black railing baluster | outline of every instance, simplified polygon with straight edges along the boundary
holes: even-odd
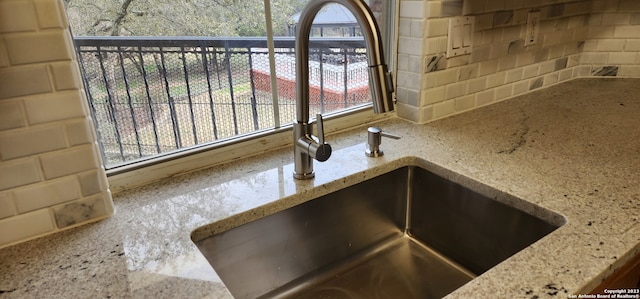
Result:
[[[142,152],[140,138],[138,130],[138,126],[134,109],[133,105],[133,101],[130,90],[130,87],[126,72],[126,69],[124,65],[124,59],[122,53],[122,48],[117,46],[117,50],[120,64],[124,83],[125,83],[125,87],[131,116],[132,120],[138,153],[138,157],[142,157]]]
[[[97,45],[96,50],[97,54],[99,63],[103,78],[106,90],[108,99],[108,105],[107,105],[109,117],[113,121],[114,127],[114,131],[120,154],[121,159],[124,161],[125,159],[123,147],[121,138],[119,130],[119,123],[115,114],[114,99],[111,88],[109,82],[107,72],[105,68],[103,59],[102,54],[101,47]]]
[[[225,45],[225,59],[228,78],[229,88],[231,100],[232,113],[234,130],[235,135],[239,134],[235,101],[233,83],[233,79],[231,67],[231,56],[228,41]]]
[[[182,143],[181,142],[179,125],[176,113],[176,109],[174,99],[172,95],[171,96],[170,85],[168,79],[168,75],[165,58],[163,47],[159,47],[159,49],[161,60],[161,70],[163,77],[168,98],[168,101],[173,130],[176,147],[178,149],[182,147]]]
[[[198,143],[198,139],[196,130],[194,113],[193,108],[193,102],[188,73],[187,62],[184,47],[180,47],[181,51],[182,59],[183,66],[184,76],[187,92],[188,97],[189,109],[194,140],[194,145]]]
[[[206,75],[207,87],[208,89],[209,105],[211,112],[211,117],[213,129],[214,137],[216,141],[218,138],[218,132],[216,119],[216,115],[214,107],[213,96],[213,92],[212,88],[209,68],[209,64],[207,60],[207,47],[203,44],[201,47],[203,66]],[[218,77],[219,79],[219,74]]]
[[[248,53],[249,57],[249,67],[251,91],[252,93],[251,99],[252,117],[253,115],[254,130],[258,130],[259,128],[258,116],[256,98],[255,86],[254,79],[254,75],[252,57],[252,52],[251,48],[247,48]]]
[[[348,50],[344,47],[340,49],[344,53],[343,60],[343,67],[344,65],[342,77],[343,78],[344,94],[344,108],[345,108],[349,107],[348,102],[348,64],[349,66]]]
[[[213,138],[218,140],[218,126],[216,120],[216,112],[215,108],[213,104],[213,90],[211,87],[211,75],[209,71],[209,64],[207,61],[207,46],[203,45],[199,47],[202,51],[202,62],[207,79],[207,88],[209,96],[209,109],[211,109],[211,122],[213,126]],[[220,78],[219,74],[217,78]],[[214,50],[215,52],[215,47]]]
[[[92,95],[90,82],[89,82],[85,66],[84,58],[82,54],[83,51],[80,46],[75,44],[80,69],[82,76],[82,80],[85,88],[84,89],[86,95],[89,103],[88,103],[91,111],[92,119],[95,128],[96,136],[98,140],[103,140],[102,135],[99,129],[99,122],[96,117],[97,113],[95,106],[95,102]],[[107,156],[105,154],[104,142],[98,142],[101,154],[103,161],[109,161]],[[87,53],[92,53],[91,51]]]
[[[146,71],[146,67],[143,56],[142,51],[142,47],[138,47],[138,52],[140,60],[141,68],[142,75],[145,87],[145,91],[147,96],[147,100],[149,108],[149,111],[153,129],[153,132],[157,154],[161,153],[160,143],[158,135],[158,127],[156,123],[155,114],[152,103],[152,99],[150,89],[147,72]]]

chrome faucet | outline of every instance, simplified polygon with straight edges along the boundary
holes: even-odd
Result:
[[[360,25],[366,45],[369,69],[369,81],[373,104],[374,113],[382,113],[394,110],[392,95],[393,88],[391,75],[384,60],[382,41],[379,29],[371,11],[365,2],[361,0],[310,0],[303,9],[300,15],[296,35],[296,114],[297,118],[293,125],[294,145],[294,179],[309,179],[314,177],[313,164],[313,159],[323,162],[331,156],[331,146],[324,141],[324,131],[322,118],[319,113],[316,118],[319,138],[313,135],[312,124],[309,120],[309,42],[312,24],[315,17],[325,4],[332,3],[337,3],[342,5],[352,13]]]

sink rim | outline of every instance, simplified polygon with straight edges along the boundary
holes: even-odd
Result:
[[[541,205],[527,200],[482,182],[478,179],[467,176],[427,160],[414,156],[406,156],[401,158],[371,166],[363,170],[353,172],[348,175],[336,178],[329,182],[312,188],[313,192],[306,190],[282,197],[264,204],[198,227],[192,230],[190,234],[190,239],[194,243],[240,226],[321,197],[327,194],[346,188],[404,167],[414,166],[422,168],[446,179],[494,200],[532,215],[558,227],[555,231],[542,238],[543,239],[555,233],[568,223],[566,216]]]

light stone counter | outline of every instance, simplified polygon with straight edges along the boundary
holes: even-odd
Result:
[[[564,226],[452,293],[450,298],[567,298],[567,294],[579,294],[591,289],[640,251],[640,79],[584,79],[569,82],[477,110],[424,125],[416,125],[395,118],[375,125],[404,137],[400,140],[383,139],[384,158],[366,158],[363,153],[366,130],[362,128],[327,138],[335,150],[330,160],[315,164],[317,176],[314,180],[293,182],[291,150],[285,149],[169,179],[115,196],[116,215],[112,218],[0,250],[0,298],[232,298],[190,238],[191,231],[201,226],[193,235],[199,238],[333,191],[404,164],[417,162],[462,181],[474,181],[491,186],[521,199],[510,203],[551,221],[567,220]]]

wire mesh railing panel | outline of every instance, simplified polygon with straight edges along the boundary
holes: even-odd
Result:
[[[153,156],[275,127],[274,109],[279,109],[280,123],[287,124],[295,119],[295,63],[293,38],[277,38],[276,42],[277,108],[272,98],[270,71],[265,38],[206,38],[76,37],[75,40],[84,81],[104,160],[107,168]],[[310,84],[311,112],[330,112],[369,102],[367,63],[362,39],[354,38],[315,40],[311,41]]]

